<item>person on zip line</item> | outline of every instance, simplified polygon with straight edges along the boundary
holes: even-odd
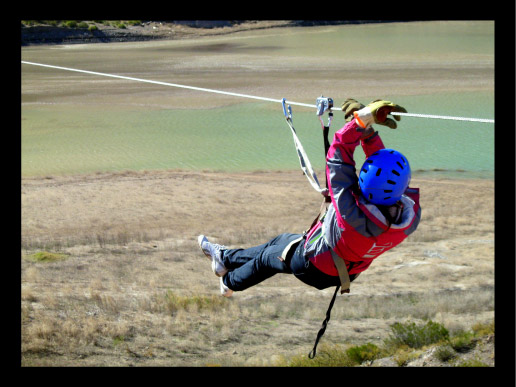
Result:
[[[222,245],[210,242],[205,235],[198,235],[198,243],[202,251],[211,261],[213,273],[220,278],[220,291],[223,296],[230,297],[233,293],[247,289],[279,273],[292,274],[304,283],[320,290],[333,286],[341,287],[341,293],[349,292],[349,286],[378,256],[400,244],[405,238],[416,230],[420,221],[419,188],[409,188],[411,170],[407,157],[393,149],[386,149],[378,133],[371,125],[375,123],[397,129],[396,121],[387,116],[392,112],[407,112],[403,107],[385,100],[376,100],[365,106],[353,99],[347,99],[342,106],[346,121],[345,125],[335,133],[332,143],[327,145],[326,168],[327,190],[324,209],[304,234],[284,233],[256,247],[229,249]],[[353,155],[356,148],[360,143],[365,154],[366,159],[357,177]],[[401,116],[392,115],[398,122]]]

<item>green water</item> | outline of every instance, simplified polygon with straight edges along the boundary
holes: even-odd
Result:
[[[114,73],[226,90],[273,98],[285,97],[294,101],[315,103],[315,99],[322,91],[340,104],[346,96],[358,97],[364,104],[379,97],[394,101],[413,113],[485,118],[494,118],[494,45],[493,24],[488,22],[428,22],[304,29],[269,30],[200,41],[92,45],[64,47],[30,47],[22,49],[22,60]],[[210,95],[194,107],[175,106],[177,89],[165,89],[140,83],[120,82],[22,65],[21,149],[22,176],[87,173],[102,171],[169,169],[239,171],[297,169],[299,165],[290,130],[285,122],[280,104],[243,99],[211,108],[202,108],[207,101],[225,101],[224,96]],[[376,125],[386,146],[398,149],[407,156],[415,172],[458,177],[492,177],[494,173],[494,124],[407,117],[403,117],[396,131]],[[323,146],[320,125],[313,110],[293,106],[294,125],[314,167],[320,172],[324,167]],[[336,112],[331,133],[345,125],[342,114]],[[308,69],[322,62],[328,78]],[[358,165],[365,160],[361,149],[357,148],[355,154]]]
[[[232,171],[245,170],[294,169],[299,167],[291,132],[285,121],[279,103],[275,111],[268,103],[248,103],[209,110],[164,110],[148,112],[109,111],[96,116],[96,108],[82,109],[77,112],[58,112],[54,109],[32,109],[23,113],[22,175],[85,173],[103,171],[158,169],[203,169]],[[408,157],[414,170],[430,171],[440,169],[452,172],[459,170],[492,176],[494,169],[494,124],[403,117],[396,130],[376,125],[386,146],[398,149]],[[293,106],[294,125],[314,167],[320,170],[324,165],[322,136],[319,122],[314,112],[297,110]],[[431,110],[439,108],[442,114],[458,114],[457,110],[442,103],[443,98],[437,100],[432,96],[396,98],[398,103],[423,111],[424,106]],[[479,102],[489,103],[491,95],[448,95],[450,101],[460,100],[463,116],[474,116]],[[332,123],[331,133],[345,125],[342,114],[337,113]],[[358,164],[364,161],[363,152],[358,147],[355,153]]]

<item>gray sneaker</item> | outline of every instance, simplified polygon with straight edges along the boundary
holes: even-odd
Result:
[[[221,259],[221,250],[226,249],[226,247],[218,244],[210,243],[207,238],[203,235],[198,235],[198,243],[200,247],[204,254],[212,260],[212,269],[216,276],[222,277],[229,271],[224,265]]]

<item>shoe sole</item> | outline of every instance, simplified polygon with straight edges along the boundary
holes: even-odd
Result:
[[[211,255],[211,254],[205,252],[205,251],[202,247],[202,242],[206,241],[208,243],[208,239],[203,235],[199,235],[198,238],[198,244],[201,250],[204,254],[206,256],[212,261],[212,270],[215,274],[218,277],[222,277],[229,271],[226,269],[224,269],[223,272],[219,273],[216,270],[216,263],[214,259]]]
[[[211,256],[210,254],[205,252],[205,251],[202,247],[202,242],[207,241],[209,240],[203,235],[199,235],[198,238],[198,244],[200,248],[204,255],[210,258],[211,260]]]

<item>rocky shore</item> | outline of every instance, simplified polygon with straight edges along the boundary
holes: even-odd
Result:
[[[204,36],[222,35],[240,31],[284,27],[347,24],[377,23],[386,21],[376,20],[372,21],[368,20],[345,20],[341,21],[335,20],[326,21],[296,20],[274,20],[240,21],[195,20],[191,21],[144,21],[140,24],[127,26],[120,28],[110,25],[105,25],[101,23],[87,22],[91,26],[95,26],[95,29],[81,28],[71,28],[39,24],[32,26],[21,25],[21,46],[41,44],[74,44],[141,41],[196,38]]]

